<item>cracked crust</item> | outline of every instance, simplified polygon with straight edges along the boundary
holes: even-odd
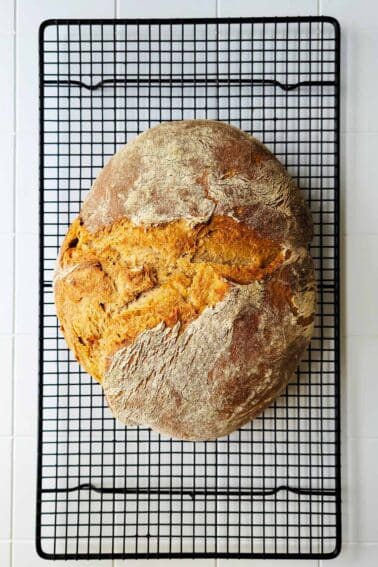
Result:
[[[182,439],[205,440],[227,435],[255,417],[282,392],[297,366],[301,356],[311,337],[313,328],[313,289],[306,283],[302,289],[297,276],[299,270],[311,274],[312,267],[306,257],[306,252],[303,248],[293,262],[281,270],[276,279],[266,284],[256,281],[246,285],[234,284],[224,300],[213,307],[209,307],[180,334],[180,321],[171,328],[162,323],[153,329],[140,335],[132,344],[122,349],[113,357],[112,364],[104,380],[104,390],[108,403],[116,417],[124,423],[148,425],[161,433]],[[285,298],[290,279],[296,281],[294,293],[297,299],[298,308]],[[305,324],[294,324],[300,317],[306,320]]]
[[[55,298],[58,316],[68,344],[86,370],[102,383],[109,406],[115,416],[124,423],[147,425],[160,432],[181,439],[210,439],[228,434],[259,414],[285,387],[311,339],[314,324],[315,296],[314,268],[306,246],[313,235],[311,215],[298,189],[278,160],[258,141],[237,129],[221,122],[200,120],[164,123],[147,131],[119,151],[101,171],[82,207],[81,215],[72,225],[61,248],[54,279]]]
[[[199,223],[206,223],[213,214],[230,216],[237,221],[242,221],[262,236],[283,240],[299,245],[307,244],[312,236],[312,219],[307,206],[297,187],[284,168],[268,149],[256,139],[237,128],[221,122],[206,120],[190,120],[163,123],[141,134],[114,155],[99,174],[82,208],[82,217],[89,231],[94,232],[126,216],[137,226],[157,225],[184,218],[193,226]]]
[[[101,382],[113,354],[119,349],[130,343],[141,333],[156,326],[162,321],[169,326],[181,321],[181,331],[206,308],[220,302],[230,288],[230,282],[245,283],[264,278],[283,262],[283,254],[278,245],[271,240],[258,237],[252,230],[229,217],[214,216],[208,223],[191,228],[185,220],[177,220],[157,227],[139,228],[126,218],[94,233],[89,232],[78,217],[72,224],[61,248],[59,264],[55,274],[55,297],[59,319],[68,344],[86,371]]]

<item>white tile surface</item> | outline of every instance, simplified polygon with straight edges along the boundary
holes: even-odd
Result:
[[[31,233],[17,233],[16,238],[16,282],[15,289],[17,299],[15,313],[15,325],[16,333],[29,333],[36,334],[38,331],[38,279],[39,275],[38,270],[38,238],[37,234]]]
[[[343,507],[344,541],[349,542],[355,542],[378,543],[378,493],[377,489],[378,467],[378,439],[354,438],[348,440],[348,446],[344,448],[343,459],[344,463],[343,476]]]
[[[215,17],[216,13],[216,0],[193,0],[189,2],[175,2],[171,0],[145,0],[142,2],[136,2],[133,0],[117,0],[117,17],[128,18],[169,18],[209,17]]]
[[[349,156],[344,161],[342,180],[343,191],[341,200],[344,223],[344,232],[348,234],[359,233],[378,233],[378,208],[377,187],[373,180],[378,178],[378,133],[347,133],[342,136],[342,151],[344,156]]]
[[[0,65],[2,76],[2,85],[7,85],[7,88],[3,89],[1,94],[0,117],[0,131],[10,132],[13,131],[14,109],[14,91],[13,87],[14,79],[13,67],[14,43],[14,37],[12,32],[7,34],[0,34]]]
[[[378,2],[367,0],[356,2],[341,0],[320,0],[320,13],[338,18],[342,27],[342,47],[341,51],[343,70],[341,79],[342,91],[342,129],[357,131],[378,131],[378,107],[371,103],[376,97],[378,86],[378,75],[376,71],[376,63],[378,55],[378,45],[376,40],[378,29]]]
[[[11,567],[11,543],[7,541],[0,541],[0,565],[3,567]]]
[[[217,567],[216,560],[212,559],[208,560],[204,559],[197,559],[193,560],[187,559],[181,559],[168,560],[164,559],[158,560],[128,560],[127,561],[117,560],[114,561],[114,567],[182,567]],[[234,564],[239,565],[238,560]]]
[[[14,137],[12,131],[5,132],[0,130],[0,167],[2,184],[1,195],[2,206],[0,208],[0,233],[10,233],[14,231],[13,210],[14,192],[13,173]]]
[[[14,28],[14,0],[1,0],[1,8],[0,29],[0,33],[12,33]]]
[[[378,30],[378,5],[370,0],[360,0],[358,3],[350,0],[320,0],[320,13],[325,15],[342,18],[342,22],[344,33],[346,37],[350,35],[356,37],[358,32],[373,32]]]
[[[235,561],[233,560],[219,559],[217,567],[231,567],[235,564],[239,567],[285,567],[290,565],[294,567],[318,567],[318,561],[316,560],[253,560],[239,560]]]
[[[111,18],[114,14],[114,2],[109,2],[102,0],[83,0],[79,2],[76,0],[66,0],[62,2],[59,0],[33,0],[33,3],[26,0],[17,0],[17,14],[16,19],[17,31],[19,35],[35,33],[41,21],[46,19],[71,18]]]
[[[16,73],[17,77],[16,88],[16,131],[24,131],[37,133],[38,129],[38,77],[34,70],[38,67],[38,62],[37,37],[37,27],[33,35],[17,36],[16,57]]]
[[[1,260],[1,271],[2,275],[1,282],[0,320],[0,334],[10,334],[13,330],[13,290],[14,248],[14,239],[12,234],[8,233],[0,233],[0,248],[2,257]]]
[[[23,165],[17,169],[16,176],[16,197],[15,201],[16,213],[15,223],[17,232],[31,232],[38,233],[39,221],[38,215],[39,197],[39,188],[38,169],[35,164],[38,163],[39,152],[38,139],[38,132],[18,131],[16,139],[16,161]]]
[[[13,567],[50,567],[59,565],[56,561],[48,560],[39,557],[36,551],[34,541],[19,541],[15,540],[13,544]],[[112,560],[104,560],[100,561],[92,560],[90,561],[67,561],[61,562],[64,567],[112,567]]]
[[[13,500],[13,535],[14,539],[34,539],[35,533],[35,504],[36,482],[37,448],[37,443],[35,437],[17,437],[14,441],[14,472],[13,489],[14,493]],[[21,567],[20,563],[17,567]]]
[[[292,0],[288,1],[276,0],[267,0],[263,2],[256,2],[249,0],[218,0],[218,17],[250,17],[287,16],[310,15],[318,15],[318,9],[317,0]]]
[[[29,334],[15,335],[15,361],[14,384],[14,392],[15,400],[14,404],[15,420],[15,435],[29,435],[34,434],[37,430],[37,415],[35,409],[38,404],[38,336]]]
[[[10,538],[11,532],[11,491],[12,473],[11,468],[6,464],[5,467],[3,463],[9,463],[12,457],[12,441],[10,437],[0,437],[0,453],[1,457],[0,472],[0,539],[5,539]]]
[[[344,312],[346,323],[346,333],[349,335],[365,335],[378,334],[378,296],[377,292],[378,270],[378,235],[359,235],[355,234],[344,238],[345,268],[344,272],[346,278],[345,289],[341,290],[345,293],[344,299],[349,307]]]
[[[339,556],[330,563],[327,561],[320,561],[320,567],[328,567],[329,565],[337,567],[376,567],[378,564],[378,544],[351,544],[345,543]]]
[[[0,429],[1,435],[12,435],[12,363],[12,357],[13,343],[12,336],[0,335],[0,350],[1,372],[1,385],[2,383],[0,401]]]
[[[38,30],[42,21],[52,18],[114,18],[114,3],[102,0],[84,1],[70,0],[62,2],[58,0],[38,0],[31,2],[27,0],[18,0],[17,5],[16,25],[17,29],[16,62],[17,72],[17,96],[16,100],[17,116],[17,125],[20,130],[38,133]]]
[[[376,413],[378,394],[378,382],[377,378],[378,358],[378,336],[374,337],[367,337],[349,337],[346,342],[346,359],[347,376],[346,409],[343,425],[349,436],[358,437],[378,437],[378,421]]]

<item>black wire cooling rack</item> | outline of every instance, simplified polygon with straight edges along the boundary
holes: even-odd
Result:
[[[209,557],[330,557],[337,554],[341,546],[339,398],[339,315],[338,250],[339,204],[339,25],[333,18],[310,18],[170,20],[60,20],[43,22],[40,32],[40,350],[39,443],[37,504],[37,552],[50,558]],[[315,336],[306,355],[284,395],[259,418],[228,437],[212,442],[179,442],[164,438],[146,428],[127,428],[115,422],[106,408],[100,386],[80,369],[59,333],[52,297],[52,273],[60,243],[100,167],[123,144],[159,121],[207,117],[229,122],[258,137],[273,151],[297,180],[312,209],[316,230],[311,248],[317,271],[318,305]]]

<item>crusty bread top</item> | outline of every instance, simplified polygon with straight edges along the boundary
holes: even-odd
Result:
[[[299,190],[278,160],[257,140],[235,128],[220,122],[200,120],[164,123],[147,131],[119,151],[101,171],[82,207],[80,215],[71,225],[60,251],[54,283],[57,312],[66,341],[84,368],[102,384],[112,413],[126,424],[143,424],[174,437],[189,439],[209,439],[229,433],[257,415],[282,391],[309,343],[314,328],[315,296],[314,268],[307,246],[312,234],[311,214]]]
[[[184,218],[193,226],[208,221],[213,214],[230,216],[254,229],[260,236],[290,242],[298,245],[308,243],[312,236],[312,219],[304,199],[285,169],[270,151],[255,138],[228,124],[209,120],[189,120],[163,123],[141,134],[114,155],[99,174],[82,208],[82,217],[88,230],[94,232],[127,216],[135,225],[155,225]]]
[[[139,335],[134,342],[119,350],[112,359],[109,371],[104,375],[103,387],[109,406],[114,414],[121,422],[132,425],[145,424],[159,432],[179,439],[206,440],[226,435],[255,417],[281,393],[295,370],[313,333],[315,295],[312,263],[305,248],[301,247],[292,254],[285,264],[277,269],[271,279],[256,281],[244,285],[232,283],[229,291],[219,303],[208,307],[181,332],[180,319],[172,327],[163,322]]]
[[[88,231],[79,217],[72,223],[61,249],[59,265],[55,278],[55,298],[61,325],[69,345],[86,371],[101,382],[112,355],[118,350],[133,341],[138,335],[163,321],[169,326],[181,321],[180,332],[208,306],[213,306],[223,299],[230,288],[229,282],[246,284],[252,281],[261,280],[276,269],[285,259],[279,245],[271,240],[257,237],[253,230],[229,217],[213,216],[208,223],[191,228],[184,219],[145,228],[138,227],[125,218],[93,233]]]

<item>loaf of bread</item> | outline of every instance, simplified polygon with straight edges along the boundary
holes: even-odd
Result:
[[[262,143],[237,128],[218,121],[189,120],[163,123],[141,134],[115,154],[100,172],[77,217],[70,227],[61,248],[54,277],[54,290],[57,313],[66,342],[83,368],[102,384],[108,405],[116,418],[127,425],[143,425],[175,438],[193,440],[208,440],[228,434],[260,414],[285,388],[310,341],[313,331],[316,293],[313,264],[307,248],[312,236],[312,218],[303,196],[282,165]]]

